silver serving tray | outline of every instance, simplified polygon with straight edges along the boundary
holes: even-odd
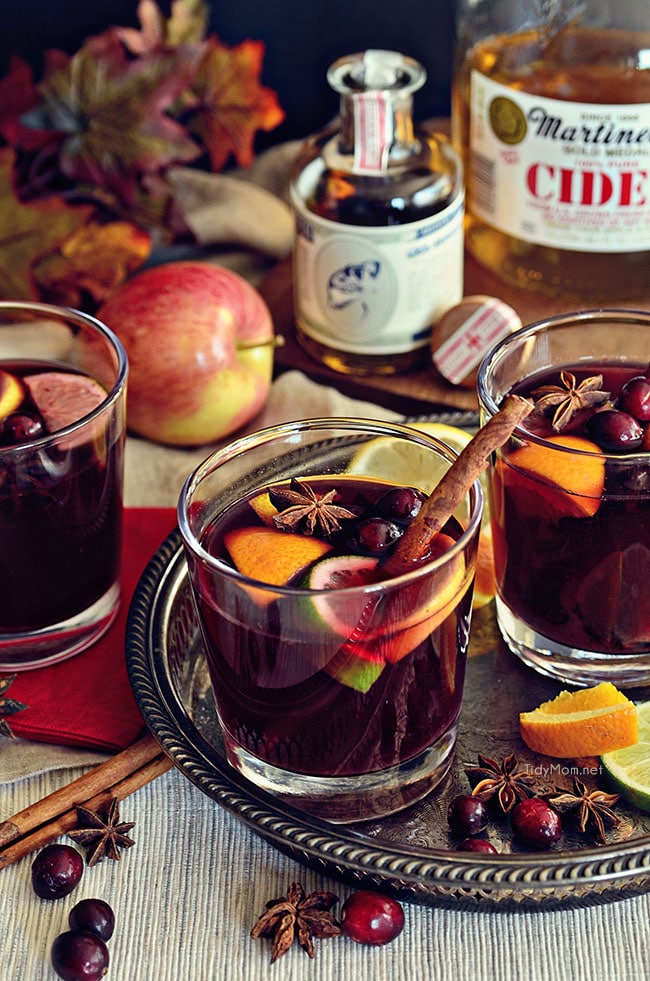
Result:
[[[470,788],[462,765],[475,762],[478,752],[499,759],[514,751],[521,765],[535,767],[543,787],[571,786],[573,767],[590,787],[596,784],[584,771],[598,761],[556,761],[530,753],[518,733],[518,711],[530,709],[559,692],[559,685],[532,672],[511,655],[498,636],[492,604],[475,611],[458,745],[450,774],[440,791],[394,816],[363,824],[340,826],[318,820],[277,800],[240,775],[227,763],[215,714],[205,658],[179,534],[176,530],[165,540],[145,570],[133,598],[127,628],[126,656],[132,688],[150,731],[181,772],[205,794],[230,811],[276,847],[313,868],[354,885],[376,887],[413,902],[500,911],[519,909],[552,909],[601,904],[650,890],[650,815],[619,803],[620,827],[609,832],[607,845],[598,845],[568,831],[559,846],[548,852],[527,852],[513,843],[507,820],[492,822],[487,833],[501,854],[496,855],[456,852],[446,821],[447,804],[453,796]]]

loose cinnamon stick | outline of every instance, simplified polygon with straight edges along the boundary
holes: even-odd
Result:
[[[121,801],[171,768],[173,764],[169,758],[162,753],[143,767],[121,781],[104,789],[88,800],[76,799],[73,805],[67,810],[30,833],[19,838],[0,850],[0,870],[14,863],[20,859],[49,843],[76,826],[77,822],[76,804],[82,805],[88,809],[95,811],[109,802],[113,797]]]
[[[115,796],[120,801],[171,768],[173,764],[151,736],[147,735],[122,752],[71,783],[5,821],[0,827],[4,831],[0,845],[0,870],[63,834],[77,825],[76,805],[80,804],[92,810],[103,805]]]
[[[509,395],[498,412],[478,431],[456,459],[426,500],[417,516],[412,521],[384,566],[385,572],[390,575],[398,575],[421,563],[428,555],[432,541],[465,498],[472,485],[486,467],[491,453],[504,444],[517,426],[529,415],[535,405],[531,401],[516,395]]]
[[[97,766],[79,778],[8,819],[0,823],[0,849],[13,840],[25,834],[69,809],[73,801],[78,802],[88,799],[103,789],[116,783],[143,766],[155,757],[161,754],[160,746],[149,732],[147,733],[123,751]]]

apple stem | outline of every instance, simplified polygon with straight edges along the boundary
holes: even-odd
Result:
[[[260,348],[270,346],[274,348],[279,347],[284,345],[285,341],[284,337],[281,335],[274,335],[274,336],[265,341],[245,342],[237,342],[236,347],[237,350],[243,350]]]

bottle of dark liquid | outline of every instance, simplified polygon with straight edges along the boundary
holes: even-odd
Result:
[[[633,0],[604,3],[600,0],[463,0],[460,12],[458,53],[453,87],[452,140],[464,159],[467,181],[466,248],[478,261],[514,286],[567,298],[573,303],[647,298],[650,291],[650,18],[648,6]]]
[[[297,160],[292,178],[292,199],[296,220],[293,276],[295,313],[299,341],[312,356],[336,370],[349,373],[395,373],[426,363],[432,325],[443,312],[461,299],[463,272],[463,178],[459,158],[444,137],[414,126],[412,116],[412,95],[426,80],[422,65],[398,53],[382,50],[353,55],[334,62],[328,73],[328,82],[341,96],[341,116],[335,124],[306,142]]]

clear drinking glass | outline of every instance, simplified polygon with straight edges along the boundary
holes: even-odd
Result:
[[[399,810],[432,790],[448,771],[454,749],[464,681],[475,557],[482,509],[481,490],[477,482],[450,523],[451,546],[434,560],[393,579],[360,582],[350,571],[369,559],[331,558],[337,570],[326,584],[329,557],[352,551],[339,534],[330,539],[321,564],[312,558],[319,537],[276,529],[269,510],[268,486],[298,478],[320,494],[336,487],[343,504],[371,502],[395,484],[386,477],[398,468],[400,485],[413,485],[428,493],[455,456],[443,443],[402,426],[366,420],[319,419],[281,425],[244,437],[213,454],[189,476],[180,496],[178,515],[219,718],[230,763],[254,783],[285,800],[332,821],[349,822]],[[253,573],[237,571],[228,555],[237,556],[235,545],[252,541],[261,535],[256,559],[247,558]],[[305,547],[310,554],[289,561],[288,555]],[[268,583],[283,562],[285,572]]]
[[[123,456],[127,362],[122,344],[100,321],[77,311],[31,302],[0,302],[0,668],[16,671],[60,661],[88,647],[110,626],[118,609],[122,513]]]
[[[570,683],[591,684],[606,680],[621,686],[650,685],[650,451],[634,444],[631,451],[600,444],[593,408],[582,408],[560,432],[552,431],[550,420],[532,416],[494,456],[489,475],[497,589],[496,604],[499,627],[509,647],[527,664],[546,674]],[[478,371],[478,393],[483,420],[493,415],[509,390],[525,395],[543,385],[560,385],[560,371],[571,371],[578,385],[585,378],[602,375],[601,390],[611,392],[610,400],[597,408],[608,410],[627,378],[646,375],[650,361],[650,313],[601,309],[560,315],[528,326],[504,339],[489,352]]]

